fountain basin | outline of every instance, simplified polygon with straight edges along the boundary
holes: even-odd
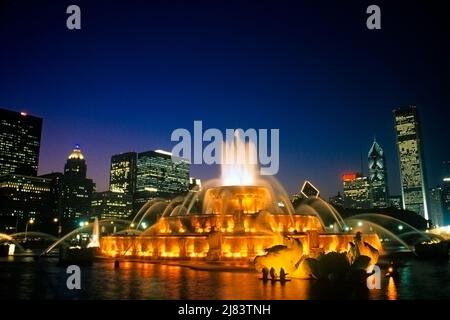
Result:
[[[264,253],[265,249],[280,244],[284,244],[286,236],[300,240],[303,246],[303,254],[312,257],[332,251],[347,251],[355,235],[348,233],[327,233],[320,220],[317,216],[294,213],[289,211],[288,204],[283,203],[270,188],[262,186],[222,186],[206,190],[203,200],[203,208],[202,213],[191,213],[176,206],[171,213],[163,216],[152,226],[140,235],[132,234],[125,234],[100,237],[100,252],[104,255],[114,257],[126,257],[154,259],[200,259],[217,261],[222,260],[242,260],[251,261],[255,257]],[[376,234],[364,234],[361,239],[376,248],[381,248],[381,244]]]
[[[234,234],[218,232],[212,232],[208,234],[194,235],[172,235],[114,236],[102,237],[100,243],[100,252],[104,255],[112,257],[126,257],[156,259],[195,259],[218,260],[252,260],[255,256],[263,254],[267,248],[284,243],[283,236],[279,234],[270,235],[266,234]],[[289,235],[293,238],[299,239],[303,245],[303,253],[311,257],[315,257],[323,253],[334,251],[340,252],[348,250],[349,244],[354,238],[354,234],[326,234],[313,231]],[[377,248],[381,247],[378,236],[374,234],[364,234],[361,239]]]

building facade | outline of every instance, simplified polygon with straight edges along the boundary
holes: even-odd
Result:
[[[369,174],[368,178],[369,180],[372,203],[372,208],[385,208],[389,206],[389,196],[386,163],[384,152],[378,142],[374,140],[374,141],[368,153],[368,162]]]
[[[190,167],[188,162],[184,160],[181,160],[177,162],[172,161],[171,154],[164,151],[159,150],[155,151],[150,151],[139,153],[137,160],[137,192],[148,192],[152,194],[164,197],[172,197],[186,193],[189,189],[189,185],[190,181],[189,176]]]
[[[428,192],[425,173],[425,167],[423,153],[423,144],[421,136],[417,107],[411,106],[409,107],[401,108],[394,110],[394,125],[395,129],[400,170],[403,209],[411,210],[421,215],[427,220],[429,220],[428,205]]]
[[[360,173],[354,172],[345,174],[342,177],[344,197],[344,205],[346,208],[361,209],[369,209],[372,202],[370,196],[370,187],[368,178],[363,176]]]
[[[0,108],[0,176],[6,174],[12,173],[29,176],[37,176],[42,126],[42,119],[29,115],[23,112],[16,112]]]
[[[390,205],[391,208],[400,209],[402,209],[402,196],[400,195],[390,195],[389,199]]]
[[[450,176],[446,177],[444,177],[442,187],[442,192],[443,212],[443,224],[449,226],[450,224]]]
[[[443,188],[439,186],[435,187],[430,189],[430,219],[433,225],[436,226],[443,226],[444,224],[444,215],[443,208],[444,210],[443,193]]]
[[[0,223],[2,232],[6,232],[13,233],[25,230],[25,225],[31,220],[40,227],[47,225],[51,220],[50,202],[51,184],[51,179],[13,174],[0,175]]]
[[[97,192],[93,193],[91,205],[91,216],[95,216],[101,219],[106,219],[110,218],[115,219],[129,219],[133,212],[133,199],[131,195],[124,193],[118,192],[107,191],[103,192]]]
[[[135,193],[136,189],[137,157],[137,153],[133,152],[129,152],[111,156],[110,175],[110,186],[109,190],[113,192],[124,193],[132,196]]]
[[[337,207],[344,207],[344,197],[342,196],[340,192],[338,192],[338,194],[329,198],[329,203],[334,206]]]

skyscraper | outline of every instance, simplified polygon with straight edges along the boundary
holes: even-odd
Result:
[[[86,161],[78,144],[75,148],[69,155],[64,168],[64,174],[58,173],[53,173],[41,176],[52,179],[52,196],[51,200],[54,213],[66,228],[72,229],[79,222],[78,219],[89,217],[91,206],[92,194],[95,190],[95,186],[94,182],[86,177],[87,171]]]
[[[377,208],[385,208],[389,206],[389,197],[387,177],[386,162],[384,152],[378,142],[375,139],[368,153],[369,180],[372,203],[372,207]]]
[[[368,178],[363,176],[360,173],[355,172],[351,173],[347,173],[342,176],[344,196],[344,206],[348,208],[361,209],[366,209],[370,208],[371,204],[370,193],[370,187],[369,183]]]
[[[133,202],[134,212],[136,212],[149,200],[153,198],[160,197],[170,199],[178,195],[186,193],[189,189],[190,178],[189,177],[189,171],[190,167],[188,162],[184,160],[177,162],[172,161],[171,153],[161,150],[156,150],[139,153],[137,159],[137,176],[136,191]]]
[[[443,224],[449,226],[450,224],[450,161],[444,161],[443,164],[442,186],[442,191],[443,211]]]
[[[438,186],[434,188],[431,188],[430,193],[430,218],[434,226],[442,226],[444,225],[443,204],[443,192],[442,187]]]
[[[91,206],[92,194],[95,188],[95,185],[92,180],[87,178],[87,169],[86,162],[78,144],[75,148],[69,156],[65,165],[64,175],[62,181],[61,199],[62,203],[62,218],[70,220],[77,219],[81,217],[85,217],[89,215]]]
[[[42,124],[42,119],[37,117],[31,116],[23,112],[16,112],[0,108],[0,176],[5,174],[12,173],[30,176],[37,176]]]
[[[111,156],[110,175],[110,191],[115,192],[124,193],[132,196],[134,194],[136,187],[137,156],[136,152],[129,152]]]
[[[419,121],[418,112],[415,106],[411,106],[394,110],[394,120],[400,169],[403,208],[409,210],[414,211],[421,215],[427,220],[429,219],[428,206],[428,193],[425,174],[425,169],[423,153],[423,149]]]
[[[171,154],[161,150],[156,150],[139,153],[137,161],[137,191],[148,191],[164,195],[172,196],[182,194],[188,191],[189,185],[189,163],[183,159],[178,162],[172,161]]]
[[[444,177],[443,180],[442,191],[443,211],[443,223],[446,225],[450,225],[450,177]]]
[[[69,155],[66,163],[64,167],[64,176],[69,177],[86,178],[87,173],[87,169],[86,162],[82,153],[81,154],[80,146],[77,144],[70,155]]]

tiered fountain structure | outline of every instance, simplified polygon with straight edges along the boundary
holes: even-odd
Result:
[[[133,221],[129,230],[100,238],[100,252],[104,255],[115,257],[126,257],[154,259],[193,259],[221,261],[226,260],[251,260],[256,256],[264,253],[266,248],[285,243],[287,238],[295,238],[300,240],[303,246],[303,254],[312,257],[332,251],[347,251],[355,235],[344,231],[337,221],[333,232],[328,231],[319,216],[294,211],[290,202],[282,188],[275,180],[257,178],[255,166],[245,164],[232,165],[222,165],[222,179],[208,183],[202,191],[193,190],[184,198],[177,198],[170,202],[162,200],[153,200],[143,207]],[[376,248],[381,249],[380,240],[375,233],[362,234],[362,240]],[[157,221],[143,232],[139,232],[145,219],[157,216]],[[203,204],[201,209],[195,209],[199,200]]]

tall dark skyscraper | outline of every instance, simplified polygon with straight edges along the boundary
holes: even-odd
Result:
[[[37,176],[42,124],[42,119],[27,114],[23,112],[16,112],[0,108],[0,176],[5,174],[12,173],[30,176]]]
[[[64,175],[62,181],[61,199],[62,201],[62,218],[71,220],[89,216],[91,206],[92,194],[95,188],[95,185],[92,180],[87,178],[87,170],[86,161],[78,145],[77,145],[68,158],[64,168]]]
[[[427,220],[429,219],[428,206],[428,192],[425,173],[425,167],[423,153],[423,144],[421,136],[418,112],[415,106],[410,106],[394,110],[394,124],[395,128],[400,169],[403,208],[416,212],[421,215]]]
[[[443,193],[443,189],[440,185],[436,187],[430,189],[430,218],[432,222],[432,224],[436,226],[440,226],[440,227],[444,225],[444,214],[443,210],[444,208]]]
[[[54,214],[61,221],[65,228],[71,229],[76,226],[80,219],[84,219],[89,216],[91,208],[92,195],[95,189],[95,183],[86,177],[87,171],[86,161],[78,145],[77,145],[68,158],[64,168],[64,174],[58,173],[53,173],[41,176],[52,179],[52,196],[51,200]]]
[[[87,178],[86,177],[87,173],[87,169],[86,162],[82,153],[81,152],[79,145],[76,145],[75,148],[69,156],[64,168],[64,176],[69,177]]]
[[[113,192],[124,193],[132,196],[136,190],[136,183],[137,161],[137,153],[133,152],[129,152],[111,156],[110,175],[110,185],[109,190]]]
[[[443,164],[442,185],[442,192],[443,212],[443,221],[444,225],[450,225],[450,161],[444,161]]]
[[[386,162],[384,152],[378,142],[375,139],[368,153],[369,180],[372,203],[372,207],[377,208],[385,208],[389,206],[389,200],[388,183],[386,166]]]
[[[443,212],[443,221],[445,225],[450,225],[450,176],[448,177],[444,177],[443,179],[442,192]]]

